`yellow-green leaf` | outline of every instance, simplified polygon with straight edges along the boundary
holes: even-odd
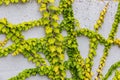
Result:
[[[5,24],[7,24],[7,19],[6,18],[2,18],[1,20],[0,18],[0,23]]]
[[[55,66],[54,69],[55,72],[58,72],[59,68],[59,66]]]
[[[56,46],[52,45],[54,46],[50,46],[49,48],[51,52],[57,51],[56,50]]]
[[[54,38],[50,38],[49,40],[48,38],[48,43],[51,44],[52,44],[56,41],[55,40]]]
[[[41,3],[42,0],[37,0],[37,3]]]
[[[57,51],[58,53],[62,53],[62,51],[63,51],[61,47],[57,47]]]
[[[56,14],[51,17],[55,20],[59,20],[58,14],[57,16]]]
[[[54,0],[49,0],[50,3],[54,3]]]
[[[48,26],[46,28],[46,34],[48,34],[52,32],[52,28]]]

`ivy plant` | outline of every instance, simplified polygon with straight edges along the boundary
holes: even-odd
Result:
[[[105,38],[100,34],[98,32],[104,21],[104,18],[106,14],[109,7],[109,3],[106,4],[104,8],[100,13],[100,15],[94,26],[94,30],[90,30],[87,28],[81,28],[78,20],[75,19],[72,7],[72,2],[73,4],[74,0],[60,0],[59,5],[60,6],[55,6],[54,1],[55,0],[36,0],[36,1],[40,6],[39,10],[42,14],[42,18],[33,21],[25,22],[18,24],[13,24],[11,23],[5,18],[0,19],[0,34],[5,34],[6,38],[2,41],[0,43],[0,57],[5,57],[11,53],[12,53],[12,56],[16,56],[20,54],[21,54],[31,62],[32,62],[37,65],[36,66],[35,68],[26,69],[21,72],[17,75],[7,80],[25,80],[25,79],[35,75],[38,74],[41,76],[45,75],[52,80],[92,80],[93,74],[92,69],[94,57],[97,55],[96,50],[98,46],[98,43],[102,44],[105,46],[104,51],[99,64],[97,71],[97,75],[94,80],[108,80],[108,79],[114,70],[116,71],[115,75],[113,79],[114,80],[119,80],[120,78],[120,71],[116,69],[120,68],[120,61],[117,62],[113,64],[105,75],[102,74],[102,71],[105,65],[106,60],[109,55],[109,49],[110,51],[112,45],[116,45],[120,46],[120,39],[116,39],[113,37],[117,34],[118,25],[120,21],[120,2],[118,2],[118,6],[117,11],[115,15],[113,25],[112,23],[112,28],[107,39]],[[81,55],[79,50],[78,49],[78,45],[76,37],[80,37],[81,36],[85,36],[89,38],[90,40],[89,49],[90,47],[88,56],[84,59]],[[45,31],[45,37],[41,38],[33,38],[26,40],[25,39],[21,32],[26,31],[34,27],[43,27]],[[0,5],[6,4],[5,5],[9,6],[9,4],[25,3],[30,1],[28,0],[0,0]],[[12,40],[14,43],[11,45],[5,48],[3,48],[8,41],[8,40]],[[72,77],[67,79],[66,74],[66,70],[70,70]],[[50,65],[46,63],[45,59],[40,56],[40,52],[42,52],[45,56],[45,58],[49,61]],[[68,31],[67,32],[67,36],[64,36],[60,33],[64,30]],[[58,22],[60,15],[63,15],[63,19],[61,23],[58,23]],[[67,61],[64,61],[65,57],[65,51],[66,51],[69,58]]]

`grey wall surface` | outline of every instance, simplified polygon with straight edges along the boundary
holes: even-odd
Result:
[[[0,6],[0,18],[7,18],[9,22],[16,24],[26,21],[35,20],[40,18],[41,16],[41,15],[38,9],[39,7],[39,5],[33,0],[32,0],[28,3],[22,4],[17,4],[6,6],[4,5]],[[92,1],[80,0],[75,0],[74,4],[73,5],[74,15],[76,19],[78,19],[81,25],[81,27],[85,27],[91,29],[89,30],[93,30],[93,26],[97,19],[98,19],[100,11],[101,11],[107,2],[100,2],[96,0]],[[30,62],[29,62],[21,55],[14,57],[10,55],[6,56],[8,57],[0,58],[0,80],[6,80],[16,75],[23,70],[27,68],[32,68],[36,66]],[[110,2],[110,5],[107,13],[105,19],[105,21],[101,29],[99,30],[99,34],[103,35],[106,39],[107,38],[112,26],[112,23],[114,19],[115,11],[116,13],[118,3],[116,2]],[[111,65],[116,62],[120,60],[120,48],[119,48],[116,46],[112,46],[112,48],[106,62],[106,66],[104,68],[103,73],[105,74]],[[22,33],[25,37],[25,39],[32,38],[39,38],[45,36],[44,29],[39,27],[40,28],[36,27],[32,29],[31,29],[26,32],[22,32]],[[83,57],[86,58],[89,50],[89,40],[87,37],[81,36],[83,37],[77,37],[77,40],[79,44],[79,49]],[[94,64],[93,68],[94,76],[96,76],[96,70],[98,67],[100,59],[103,53],[104,46],[99,44],[97,51],[97,55],[94,60]],[[30,78],[26,80],[50,80],[45,76],[40,76],[39,75]],[[120,26],[119,24],[118,34],[117,32],[116,38],[120,38]],[[0,34],[0,41],[3,40],[4,40],[5,36],[6,35]],[[72,77],[69,71],[70,70],[66,71],[67,75],[66,77]],[[10,41],[4,46],[6,47],[12,44],[12,41],[8,40]],[[58,5],[59,1],[60,0],[56,0],[56,5]],[[62,32],[63,35],[66,35],[66,31]],[[66,57],[65,61],[66,60],[68,59],[67,55],[65,55]],[[61,17],[59,22],[61,22],[62,18],[62,15]],[[111,80],[110,78],[109,80]]]

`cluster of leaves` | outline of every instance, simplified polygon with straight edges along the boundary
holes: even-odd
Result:
[[[102,35],[98,34],[98,28],[102,26],[102,24],[104,21],[105,14],[107,11],[108,3],[105,7],[101,12],[98,20],[94,27],[95,31],[90,30],[86,28],[80,28],[80,25],[78,21],[74,17],[73,9],[72,8],[72,4],[74,0],[60,0],[59,6],[55,6],[54,4],[54,0],[37,0],[37,3],[41,5],[39,9],[42,14],[42,18],[33,21],[25,22],[18,24],[15,25],[10,23],[5,19],[7,18],[0,19],[0,34],[5,34],[6,36],[5,40],[2,42],[0,42],[0,57],[2,57],[6,56],[11,53],[12,53],[13,56],[18,56],[16,55],[21,54],[30,61],[31,61],[36,64],[36,68],[27,69],[23,71],[16,76],[9,79],[10,80],[24,80],[29,77],[31,76],[35,76],[37,74],[42,75],[40,76],[45,75],[49,78],[53,80],[91,80],[93,75],[92,69],[94,57],[98,54],[96,54],[96,48],[97,50],[98,43],[100,43],[105,46],[104,52],[99,65],[97,72],[98,74],[95,80],[104,79],[102,80],[107,80],[111,73],[119,67],[120,67],[120,62],[118,62],[112,65],[108,72],[104,77],[102,74],[102,70],[105,64],[106,59],[109,53],[109,49],[110,49],[112,44],[119,45],[120,41],[120,40],[114,40],[114,37],[117,31],[118,25],[120,21],[120,3],[118,4],[118,8],[108,39],[105,39]],[[83,59],[78,49],[78,45],[76,37],[81,37],[79,36],[85,36],[89,38],[90,40],[89,48],[90,46],[88,57],[85,59]],[[45,30],[46,36],[42,38],[33,38],[26,40],[25,41],[24,37],[21,32],[29,30],[31,28],[36,27],[34,26],[38,27],[42,26]],[[21,2],[19,1],[26,2],[30,0],[4,0],[0,1],[1,4],[5,3],[7,5],[10,3],[16,3]],[[14,43],[6,48],[2,48],[7,42],[7,41],[11,39]],[[67,79],[66,74],[66,70],[70,70],[72,77]],[[47,64],[45,60],[40,54],[41,51],[45,56],[45,58],[49,61],[50,65]],[[59,24],[58,22],[60,14],[61,15],[63,15],[63,19],[61,23]],[[65,57],[64,56],[65,51],[66,51],[69,58],[67,61],[64,61]],[[67,36],[63,36],[61,33],[64,29],[67,33]]]
[[[104,18],[107,11],[108,6],[109,2],[102,11],[101,11],[99,19],[98,18],[96,25],[95,23],[94,28],[97,32],[98,30],[98,28],[101,27],[103,22],[104,22]]]
[[[0,5],[5,4],[5,5],[9,5],[11,3],[19,3],[20,2],[25,3],[29,1],[30,0],[0,0]]]
[[[116,70],[115,75],[113,79],[114,80],[119,80],[120,78],[120,71]]]

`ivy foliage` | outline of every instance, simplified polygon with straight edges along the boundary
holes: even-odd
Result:
[[[52,80],[92,80],[93,73],[92,70],[93,63],[94,58],[97,54],[96,51],[98,44],[99,43],[105,46],[104,50],[103,55],[101,58],[99,66],[97,70],[97,75],[95,79],[96,80],[107,80],[114,70],[115,70],[116,70],[115,78],[114,76],[113,80],[119,80],[120,78],[120,71],[117,70],[116,69],[120,67],[120,62],[117,62],[111,66],[106,75],[102,75],[102,70],[105,65],[105,62],[109,53],[109,51],[112,45],[116,45],[120,46],[120,39],[113,39],[116,34],[120,20],[120,2],[118,2],[118,8],[116,13],[115,16],[111,31],[110,31],[108,39],[106,39],[101,35],[98,32],[104,21],[104,18],[109,4],[106,4],[106,5],[102,11],[101,11],[99,19],[97,21],[94,26],[94,30],[90,30],[87,28],[81,28],[78,20],[75,19],[72,7],[72,2],[73,4],[74,0],[60,0],[59,5],[60,6],[55,6],[54,4],[55,0],[36,0],[36,1],[40,6],[39,10],[42,14],[42,18],[33,21],[25,22],[18,24],[13,24],[8,22],[6,18],[4,18],[0,19],[0,34],[5,34],[6,36],[5,40],[0,42],[0,57],[5,57],[9,54],[12,53],[13,56],[17,56],[17,55],[21,54],[30,61],[37,65],[36,66],[35,68],[27,69],[24,70],[17,75],[9,79],[10,80],[25,80],[25,79],[35,75],[38,74],[41,76],[45,75]],[[79,50],[78,49],[78,44],[76,38],[81,36],[85,36],[89,38],[90,42],[89,47],[90,47],[88,57],[84,59],[81,55]],[[25,39],[21,32],[26,31],[34,27],[44,27],[45,32],[46,36],[42,38],[33,38],[26,40]],[[28,0],[0,0],[0,5],[4,5],[2,4],[8,5],[12,3],[25,3],[30,1]],[[15,43],[5,48],[4,49],[4,45],[9,41],[7,40],[11,40]],[[66,74],[66,70],[70,70],[72,77],[67,79]],[[45,58],[49,61],[50,65],[47,64],[45,60],[40,54],[41,51],[45,56]],[[60,14],[61,15],[63,15],[63,19],[61,23],[59,24],[58,22]],[[64,36],[60,33],[64,30],[68,31],[67,32],[67,36]],[[69,58],[67,61],[64,61],[65,57],[65,53],[66,51]]]

